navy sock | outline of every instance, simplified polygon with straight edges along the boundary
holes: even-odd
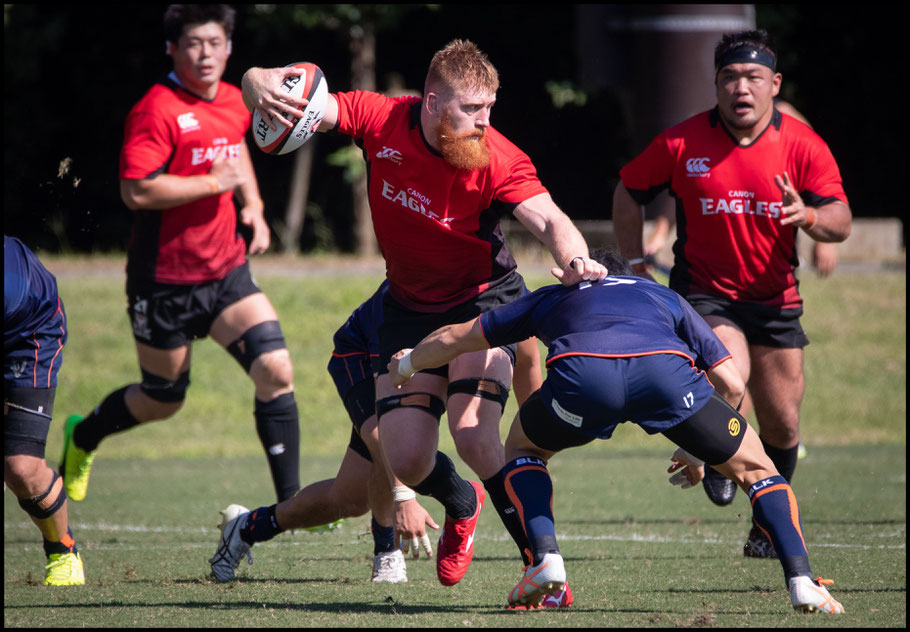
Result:
[[[240,532],[240,536],[243,541],[251,545],[255,543],[270,540],[285,530],[278,526],[275,514],[276,505],[266,507],[261,507],[251,512],[247,518],[245,524],[241,526]]]
[[[444,453],[437,451],[436,456],[436,462],[434,468],[426,478],[413,488],[419,494],[433,497],[443,505],[447,515],[456,520],[468,518],[473,515],[477,507],[477,495],[472,485],[457,474],[454,464]]]
[[[374,542],[374,555],[395,550],[394,539],[394,528],[391,526],[386,527],[381,525],[372,516],[371,521],[371,530]]]
[[[752,506],[754,522],[768,535],[783,567],[786,580],[797,575],[812,575],[809,565],[808,555],[802,535],[799,512],[795,497],[790,486],[783,477],[778,475],[767,478],[752,485],[749,489],[749,496]]]
[[[798,445],[787,449],[782,449],[774,447],[765,442],[765,440],[761,439],[762,444],[765,451],[774,464],[780,475],[789,483],[792,481],[798,461]]]
[[[67,532],[60,541],[54,542],[46,540],[43,540],[43,546],[46,558],[53,554],[78,553],[78,551],[71,529],[68,527]]]
[[[141,423],[130,413],[125,401],[125,394],[129,385],[109,394],[98,407],[76,426],[73,432],[73,440],[76,446],[87,452],[95,450],[102,439],[112,434],[124,431]]]
[[[531,547],[534,565],[539,564],[546,553],[559,553],[555,533],[555,525],[552,510],[553,486],[544,461],[531,457],[520,457],[506,464],[502,471],[505,489],[519,516]]]
[[[294,496],[300,488],[299,471],[299,453],[300,435],[297,404],[293,393],[286,393],[268,402],[262,402],[256,398],[254,412],[257,433],[265,450],[278,500],[280,502]]]
[[[528,565],[532,562],[530,545],[519,515],[512,502],[509,498],[504,485],[504,470],[500,470],[494,476],[482,481],[490,499],[508,533],[517,545],[524,564]]]

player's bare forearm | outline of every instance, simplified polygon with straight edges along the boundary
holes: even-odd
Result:
[[[849,206],[839,201],[814,208],[815,216],[815,222],[811,227],[803,226],[804,231],[817,242],[842,242],[850,235],[852,224],[852,213]]]
[[[192,202],[199,199],[222,193],[220,186],[216,178],[209,174],[194,176],[180,176],[168,174],[163,174],[151,179],[138,180],[124,179],[120,181],[121,197],[127,207],[133,210],[163,210]]]

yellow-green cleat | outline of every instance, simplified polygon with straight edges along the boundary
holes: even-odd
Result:
[[[83,417],[76,415],[70,415],[64,425],[64,441],[63,452],[59,468],[64,480],[65,489],[68,497],[74,501],[82,501],[86,495],[91,465],[95,457],[95,451],[87,452],[77,447],[73,441],[73,433],[76,426],[82,421]]]
[[[84,585],[85,583],[83,563],[81,557],[78,553],[64,553],[62,554],[51,554],[48,558],[48,563],[45,567],[46,576],[43,584],[55,586]]]

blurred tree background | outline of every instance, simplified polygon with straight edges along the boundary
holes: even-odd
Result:
[[[686,115],[683,97],[691,91],[701,100],[713,98],[710,54],[720,34],[743,18],[770,31],[778,44],[784,96],[807,116],[837,158],[855,216],[904,217],[906,202],[889,191],[893,186],[903,190],[906,172],[906,73],[897,5],[641,5],[582,5],[531,4],[285,5],[236,5],[238,18],[225,80],[238,85],[245,68],[311,60],[324,70],[332,91],[366,88],[393,93],[420,91],[431,55],[454,37],[474,40],[500,71],[501,84],[492,124],[529,154],[555,199],[574,219],[609,219],[618,168],[644,148],[644,139]],[[4,233],[18,236],[40,252],[123,252],[129,235],[130,213],[119,199],[118,162],[124,118],[152,83],[170,71],[161,24],[166,4],[4,4]],[[369,252],[369,235],[364,236],[362,170],[348,138],[333,133],[320,135],[312,145],[309,166],[298,156],[268,156],[253,148],[253,157],[276,247],[288,251]],[[288,227],[293,185],[309,172],[299,228]],[[691,76],[674,68],[688,59]]]

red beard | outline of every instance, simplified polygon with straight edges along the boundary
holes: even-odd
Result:
[[[456,133],[452,127],[449,113],[445,112],[440,120],[438,132],[438,140],[441,152],[445,160],[456,168],[469,170],[486,168],[490,160],[489,150],[485,136],[485,130],[474,130],[460,134]]]

